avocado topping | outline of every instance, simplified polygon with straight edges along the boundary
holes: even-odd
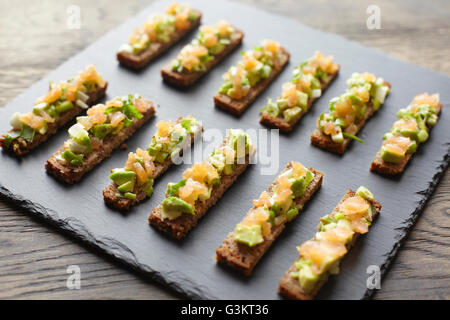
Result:
[[[307,293],[312,292],[319,281],[331,274],[337,274],[339,271],[339,263],[348,250],[347,246],[352,242],[355,234],[362,234],[367,232],[373,217],[373,204],[374,198],[370,190],[361,185],[357,190],[354,196],[347,197],[338,207],[338,212],[331,215],[327,215],[321,218],[317,230],[318,230],[313,239],[304,242],[298,249],[300,257],[295,264],[297,270],[291,273],[290,277],[297,278],[303,290]]]
[[[295,200],[305,194],[306,190],[308,186],[314,178],[314,174],[300,163],[296,162],[291,162],[283,173],[278,176],[272,190],[263,192],[258,199],[253,201],[254,206],[245,217],[238,225],[235,230],[235,240],[247,244],[251,241],[243,240],[242,235],[236,236],[236,230],[240,230],[241,233],[247,234],[251,232],[246,230],[241,230],[243,227],[254,228],[250,230],[256,230],[255,226],[259,227],[261,235],[261,242],[271,234],[272,228],[285,222],[293,219],[298,215],[299,211]]]
[[[416,96],[407,108],[400,109],[397,113],[397,120],[390,131],[383,136],[383,144],[378,154],[383,161],[390,163],[401,163],[407,154],[412,154],[416,152],[418,144],[425,142],[428,138],[430,128],[435,125],[438,118],[437,114],[437,110],[439,103],[439,94],[430,95],[426,93]]]
[[[364,120],[368,107],[371,106],[376,110],[383,104],[387,95],[390,91],[389,87],[382,78],[378,78],[372,74],[366,72],[361,74],[357,73],[353,73],[350,79],[347,80],[348,88],[344,94],[329,101],[329,112],[320,114],[317,124],[319,130],[326,135],[330,136],[334,143],[342,143],[345,138],[355,140],[364,144],[362,140],[355,136],[358,129],[357,125]]]
[[[300,118],[301,114],[307,111],[309,101],[320,97],[322,93],[322,85],[326,83],[332,74],[336,73],[339,67],[333,61],[333,56],[324,56],[318,50],[315,55],[295,68],[293,72],[293,77],[291,81],[283,85],[281,97],[274,101],[269,98],[267,105],[260,110],[261,113],[266,113],[273,117],[280,117],[285,121],[289,123],[294,123]]]
[[[196,163],[190,168],[186,169],[182,175],[183,179],[176,183],[169,183],[166,192],[166,199],[164,200],[167,204],[168,199],[178,199],[190,205],[193,210],[188,212],[180,210],[177,212],[176,207],[172,207],[162,208],[162,214],[163,218],[174,219],[178,217],[184,212],[194,214],[195,204],[199,201],[204,201],[210,198],[213,188],[219,184],[224,175],[232,173],[239,159],[239,156],[246,156],[253,153],[253,146],[249,136],[241,130],[229,130],[224,143],[213,151],[206,161]]]

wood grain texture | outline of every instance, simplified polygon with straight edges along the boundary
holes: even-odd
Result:
[[[54,228],[32,217],[24,211],[10,205],[0,198],[0,299],[96,299],[119,298],[146,299],[164,299],[177,298],[172,293],[128,270],[100,253],[63,236]],[[48,72],[57,66],[147,5],[150,1],[130,0],[125,5],[119,1],[97,1],[95,8],[89,0],[62,1],[50,0],[41,1],[23,0],[19,2],[0,0],[0,11],[8,13],[0,22],[0,105],[4,105]],[[450,3],[445,0],[426,2],[417,0],[397,1],[379,0],[375,2],[381,8],[382,30],[370,30],[366,28],[366,9],[373,1],[357,1],[307,0],[301,2],[294,0],[244,0],[250,5],[281,14],[322,30],[339,34],[358,42],[378,48],[400,59],[418,64],[450,75],[450,48],[449,44],[450,24]],[[448,245],[450,236],[450,173],[446,173],[399,253],[375,297],[381,299],[450,299],[450,250]],[[70,290],[66,289],[67,267],[74,264],[81,267],[82,290]],[[81,8],[81,30],[71,30],[66,27],[67,9],[71,3]]]

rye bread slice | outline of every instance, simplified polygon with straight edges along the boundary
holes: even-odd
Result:
[[[197,225],[199,220],[205,215],[209,208],[215,205],[229,187],[237,180],[238,176],[246,170],[250,163],[251,155],[247,155],[242,163],[236,164],[235,169],[231,174],[225,174],[221,176],[220,184],[213,187],[209,199],[202,201],[197,201],[194,206],[195,214],[193,215],[184,213],[177,218],[172,220],[163,218],[161,212],[161,205],[160,205],[152,210],[148,219],[150,224],[156,228],[168,234],[174,238],[179,240],[185,237],[189,231]],[[222,145],[226,144],[227,140],[225,139]]]
[[[311,144],[322,149],[326,150],[330,152],[336,153],[340,155],[344,154],[348,146],[353,139],[347,138],[344,137],[343,143],[337,143],[332,140],[330,136],[325,134],[319,129],[315,129],[311,135],[310,140],[311,140]],[[362,129],[367,121],[372,117],[375,112],[374,107],[370,104],[368,104],[364,118],[360,122],[356,124],[357,128],[355,135]],[[386,82],[385,81],[385,85],[391,87],[390,83]]]
[[[278,290],[281,295],[285,298],[295,300],[312,300],[320,289],[328,280],[329,274],[326,275],[322,280],[318,282],[316,286],[310,293],[306,293],[301,286],[298,279],[291,277],[291,273],[297,271],[294,263],[283,276],[280,281]],[[337,207],[335,207],[330,215],[333,216],[339,212],[338,209],[339,207],[346,199],[355,195],[355,192],[349,189],[340,201]],[[373,212],[372,222],[377,215],[381,210],[381,205],[378,201],[373,201],[374,213]],[[355,233],[351,242],[346,245],[348,252],[354,244],[360,235],[359,233]],[[300,256],[296,261],[300,260]]]
[[[242,43],[242,41],[244,34],[241,30],[234,28],[233,34],[231,35],[230,44],[228,45],[212,59],[205,64],[206,71],[194,72],[177,72],[171,70],[171,64],[169,64],[162,69],[161,72],[162,78],[167,82],[178,87],[186,87],[191,85],[195,83],[200,78],[211,70],[219,63],[223,60]]]
[[[193,9],[193,11],[199,16],[196,20],[190,22],[190,25],[188,29],[180,31],[175,31],[168,42],[157,42],[151,43],[149,47],[143,51],[137,54],[129,53],[131,52],[121,51],[117,52],[117,59],[121,65],[135,70],[139,70],[143,68],[147,65],[153,60],[162,54],[178,42],[189,33],[199,25],[201,20],[202,14],[201,12]]]
[[[136,195],[136,199],[132,199],[117,197],[117,193],[119,193],[118,186],[115,182],[113,182],[103,189],[103,194],[105,203],[110,206],[121,211],[127,211],[133,206],[143,201],[148,198],[147,194],[142,190],[142,186],[137,185],[136,183],[133,191]],[[156,179],[169,169],[173,162],[171,158],[167,158],[163,163],[154,162],[155,166],[155,170],[153,174],[153,179]],[[191,135],[190,143],[193,144],[195,140],[201,135],[203,128],[200,128],[199,131]],[[191,145],[186,145],[180,151],[179,156],[181,156],[184,149],[189,147]],[[179,123],[184,117],[179,117],[176,122]]]
[[[399,163],[393,163],[385,162],[380,156],[380,152],[378,152],[373,160],[371,164],[370,171],[374,171],[384,175],[397,175],[403,173],[408,163],[415,153],[411,154],[406,154],[404,159]],[[440,102],[436,111],[436,115],[439,115],[442,108],[442,104]],[[419,147],[420,143],[416,146]],[[430,130],[431,132],[431,127]]]
[[[69,184],[72,184],[80,180],[87,172],[91,170],[99,163],[110,156],[112,151],[121,146],[124,141],[134,134],[136,130],[140,128],[145,123],[156,113],[153,104],[143,115],[142,119],[134,119],[130,126],[122,129],[118,134],[110,135],[104,138],[100,148],[89,153],[83,160],[83,165],[79,166],[75,166],[64,161],[59,160],[58,157],[67,149],[63,146],[58,150],[46,161],[45,168],[48,173],[60,180]]]
[[[28,153],[35,148],[41,144],[57,132],[60,128],[64,126],[74,118],[83,112],[84,109],[76,104],[74,104],[73,108],[61,114],[58,120],[53,123],[48,123],[48,129],[45,134],[41,134],[38,132],[36,132],[31,142],[24,139],[20,137],[12,141],[10,145],[6,150],[11,151],[18,156],[22,156]],[[89,106],[91,106],[104,97],[107,89],[108,83],[106,82],[104,87],[99,87],[95,90],[89,93],[88,94],[89,98],[85,103]],[[8,133],[12,132],[14,130],[10,130]]]
[[[265,238],[263,242],[253,247],[234,241],[233,232],[229,233],[221,246],[216,251],[216,258],[219,263],[225,264],[247,276],[251,275],[254,268],[258,262],[268,250],[272,244],[284,229],[286,224],[289,221],[284,221],[276,226],[272,227],[270,235]],[[323,180],[323,173],[312,168],[308,169],[314,173],[314,178],[308,186],[304,195],[293,200],[299,209],[303,207],[320,187]],[[271,195],[273,194],[272,188],[277,184],[274,182],[265,190]],[[292,164],[290,162],[282,171],[280,175],[292,168]],[[247,214],[247,217],[254,208],[254,206]]]
[[[271,116],[267,112],[263,112],[260,119],[260,123],[267,126],[271,128],[277,128],[284,132],[288,132],[292,131],[294,127],[300,120],[310,109],[312,105],[318,98],[309,98],[307,103],[306,110],[301,113],[298,117],[289,122],[285,121],[285,119],[279,115],[276,117]],[[330,74],[328,81],[324,82],[320,80],[322,92],[327,88],[336,77],[340,68],[339,64],[338,70],[334,74]]]
[[[249,92],[246,96],[241,99],[234,99],[225,94],[219,93],[215,93],[214,100],[215,106],[236,115],[242,114],[245,110],[266,88],[281,72],[285,67],[288,63],[290,58],[290,54],[285,48],[281,47],[280,49],[281,53],[281,58],[280,65],[277,69],[273,69],[270,76],[266,79],[262,80],[249,90]]]

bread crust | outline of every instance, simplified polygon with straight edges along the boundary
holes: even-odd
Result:
[[[312,145],[320,148],[340,155],[344,154],[346,150],[352,139],[344,137],[343,143],[337,143],[332,140],[330,136],[325,134],[319,129],[315,129],[311,135],[310,140]],[[374,107],[370,103],[367,107],[365,116],[357,125],[356,123],[357,129],[355,135],[362,129],[367,121],[372,117],[375,112]],[[390,83],[385,81],[385,85],[391,87]]]
[[[283,117],[280,116],[274,117],[270,115],[266,112],[263,112],[260,119],[260,123],[267,126],[271,128],[277,128],[284,132],[288,132],[292,131],[294,127],[300,120],[310,109],[312,105],[318,98],[309,98],[308,101],[307,106],[305,111],[301,113],[298,117],[294,119],[290,122],[286,122]],[[322,92],[331,84],[338,74],[340,69],[340,65],[338,65],[338,69],[335,73],[330,75],[330,77],[327,82],[321,82],[321,86]]]
[[[234,241],[233,232],[229,233],[221,246],[216,251],[216,260],[220,263],[227,265],[247,276],[251,275],[255,266],[268,250],[272,244],[284,229],[286,224],[289,221],[284,221],[276,226],[272,227],[270,235],[263,240],[265,241],[253,247]],[[300,197],[294,200],[297,206],[303,207],[321,186],[323,179],[323,173],[312,168],[308,169],[314,173],[314,178],[308,186],[305,193]],[[272,189],[276,184],[274,181],[266,190],[269,194],[274,194]],[[280,175],[292,168],[292,164],[290,162],[282,171]],[[256,208],[254,207],[248,211],[247,216]]]
[[[398,175],[404,172],[407,165],[414,154],[406,154],[404,159],[399,163],[393,163],[385,162],[380,156],[380,152],[377,153],[373,160],[371,164],[370,171],[374,171],[384,175],[388,175],[389,176],[394,175]],[[442,108],[442,104],[438,102],[438,107],[436,111],[437,115],[439,115]],[[432,126],[429,130],[431,131]],[[421,144],[419,142],[418,146]]]
[[[12,141],[10,145],[6,150],[13,152],[17,156],[22,156],[28,154],[32,150],[44,142],[58,131],[62,127],[66,125],[69,122],[75,117],[82,113],[84,109],[79,106],[75,104],[72,109],[62,113],[57,121],[53,123],[48,123],[48,128],[46,134],[41,134],[37,131],[35,134],[32,142],[27,141],[27,140],[20,137]],[[88,106],[92,106],[96,102],[104,97],[107,89],[108,83],[106,82],[104,87],[99,87],[94,91],[90,92],[88,95],[89,97],[86,103]],[[9,130],[8,133],[12,132],[14,130]]]
[[[115,182],[113,182],[103,189],[103,193],[104,201],[108,206],[112,207],[121,211],[128,211],[133,206],[143,201],[148,198],[147,194],[143,191],[141,187],[136,184],[133,191],[136,195],[136,199],[120,198],[115,195],[119,193],[118,186]],[[173,163],[172,158],[168,158],[162,163],[155,162],[155,169],[153,175],[153,179],[157,180],[156,179],[169,169],[169,168]],[[197,137],[201,135],[203,128],[196,134],[191,134],[190,141],[192,145]],[[176,122],[179,123],[184,117],[179,117]],[[183,152],[181,149],[179,155],[181,156]]]
[[[137,129],[138,129],[152,117],[156,113],[153,104],[143,115],[142,119],[134,119],[132,123],[129,127],[123,129],[119,134],[113,135],[109,135],[103,139],[103,142],[100,148],[89,153],[83,160],[83,165],[79,166],[74,166],[66,162],[58,160],[58,158],[66,149],[63,145],[46,161],[45,168],[47,172],[65,183],[72,184],[80,180],[87,172],[91,170],[99,163],[110,156],[112,151],[121,146],[124,141],[134,134]]]
[[[201,20],[202,14],[201,12],[193,9],[193,11],[199,16],[196,20],[190,22],[190,26],[188,29],[180,31],[175,31],[172,35],[171,39],[167,42],[155,42],[150,44],[149,48],[137,54],[130,53],[125,51],[121,51],[117,52],[117,59],[120,64],[131,69],[135,70],[139,70],[143,68],[149,64],[153,60],[165,52],[171,47],[177,43],[184,37],[199,25]]]
[[[177,72],[171,70],[171,64],[169,64],[161,70],[161,76],[166,82],[178,87],[187,87],[194,84],[199,79],[206,74],[211,70],[219,63],[223,60],[242,43],[244,32],[234,27],[234,31],[231,36],[231,40],[230,44],[225,47],[221,52],[214,56],[214,58],[209,61],[205,63],[206,71],[196,72]]]
[[[168,234],[172,237],[179,240],[185,237],[189,231],[197,225],[199,220],[205,215],[209,208],[215,205],[225,192],[249,166],[251,157],[248,154],[245,158],[245,162],[240,164],[236,164],[235,170],[231,174],[222,176],[219,185],[213,187],[212,189],[210,198],[204,201],[197,201],[195,204],[195,215],[187,214],[183,214],[178,218],[171,220],[163,218],[161,212],[161,205],[160,205],[152,210],[148,219],[150,224],[156,228]]]
[[[323,279],[319,281],[314,289],[310,293],[306,293],[301,286],[298,279],[291,277],[291,272],[296,272],[295,261],[288,270],[283,276],[280,281],[278,290],[280,294],[287,299],[298,300],[312,300],[320,289],[326,282],[328,280],[329,274],[326,275]],[[340,211],[337,210],[340,206],[346,199],[355,195],[355,192],[349,189],[340,201],[338,205],[335,207],[330,215],[333,216]],[[381,210],[382,205],[378,201],[373,201],[374,212],[372,222]],[[361,234],[355,233],[351,242],[346,245],[348,251],[349,251]],[[299,257],[296,262],[301,258]]]
[[[290,58],[290,54],[285,48],[281,47],[281,60],[280,67],[276,69],[272,70],[271,74],[268,78],[261,81],[251,88],[248,94],[243,98],[238,100],[221,93],[216,93],[214,97],[214,102],[216,107],[222,109],[235,115],[239,115],[243,113],[248,107],[266,88],[281,72],[285,67],[288,63]]]

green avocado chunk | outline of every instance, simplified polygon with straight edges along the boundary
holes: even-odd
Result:
[[[79,166],[83,165],[83,157],[79,155],[77,155],[71,151],[69,150],[65,150],[61,155],[61,157],[71,164],[75,166]]]
[[[111,124],[99,124],[101,125],[96,125],[96,126],[92,128],[93,132],[93,134],[96,138],[103,139],[113,131],[113,128]]]
[[[374,197],[370,190],[367,188],[363,186],[361,186],[357,189],[356,194],[357,195],[371,202],[374,201]]]
[[[177,196],[178,194],[179,188],[183,187],[186,183],[186,179],[182,179],[177,183],[169,183],[167,187],[166,193],[166,197]]]
[[[283,115],[286,122],[290,122],[297,119],[300,114],[302,113],[302,108],[298,107],[292,107],[294,108],[289,108],[283,111]]]
[[[264,239],[262,235],[262,229],[260,225],[256,225],[248,226],[241,224],[237,224],[237,225],[234,231],[234,240],[241,243],[246,244],[250,247],[252,247],[264,241]]]
[[[151,178],[143,185],[142,190],[146,193],[147,197],[150,197],[153,193],[153,189],[154,179]]]
[[[119,185],[119,186],[131,181],[134,181],[136,176],[136,173],[132,171],[128,171],[123,169],[115,169],[114,172],[108,177],[111,179],[117,184]]]
[[[398,153],[391,151],[387,150],[383,145],[382,149],[381,147],[380,156],[385,162],[396,163],[400,163],[405,157],[405,155],[400,153]]]
[[[175,211],[183,213],[183,212],[186,213],[194,215],[195,214],[194,207],[190,204],[181,199],[180,198],[171,196],[172,197],[167,197],[162,203],[162,208],[167,212],[171,211]]]
[[[124,197],[129,199],[134,200],[136,199],[136,194],[130,192],[126,192],[124,195]]]
[[[311,266],[304,264],[301,268],[298,273],[298,278],[301,286],[304,290],[304,291],[308,293],[312,291],[316,285],[319,279],[319,276],[315,273],[312,270]]]
[[[120,185],[119,185],[117,189],[121,192],[123,193],[132,192],[134,189],[135,183],[135,179],[133,179],[131,180]]]

